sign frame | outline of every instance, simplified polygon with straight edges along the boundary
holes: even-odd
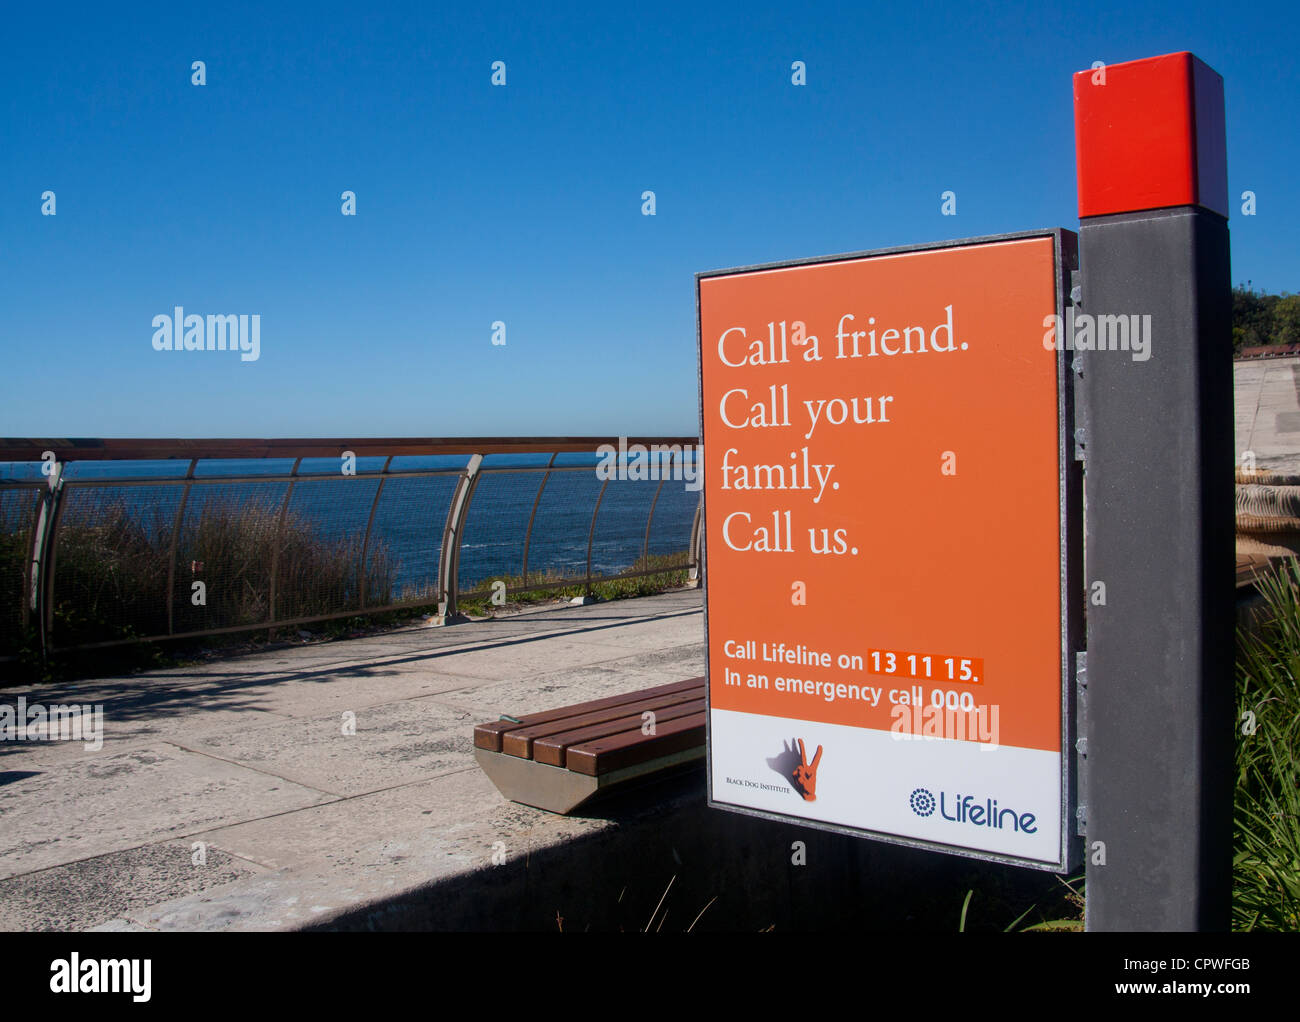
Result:
[[[890,844],[1057,873],[1073,872],[1081,865],[1087,806],[1079,788],[1079,757],[1086,756],[1086,742],[1079,723],[1086,706],[1085,585],[1083,571],[1083,453],[1086,439],[1076,414],[1076,382],[1083,372],[1082,352],[1069,352],[1059,342],[1056,354],[1060,632],[1060,829],[1057,861],[1049,862],[958,845],[942,843],[723,802],[716,799],[713,786],[713,677],[709,659],[708,484],[701,487],[701,560],[705,634],[707,807],[714,809]],[[1045,238],[1053,241],[1054,310],[1058,324],[1066,322],[1067,309],[1076,302],[1072,292],[1078,281],[1078,235],[1065,228],[1049,228],[788,260],[695,273],[697,380],[700,446],[706,458],[708,440],[705,431],[704,356],[700,286],[702,280],[750,273]]]

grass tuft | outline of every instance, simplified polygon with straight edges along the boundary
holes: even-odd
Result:
[[[1300,619],[1300,562],[1293,558],[1258,582],[1268,611],[1253,631],[1238,630],[1236,682],[1237,688],[1233,885],[1233,929],[1293,931],[1300,929]]]

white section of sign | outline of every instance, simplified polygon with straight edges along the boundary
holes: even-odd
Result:
[[[1061,761],[1058,753],[1004,746],[992,748],[974,742],[901,738],[888,732],[715,709],[710,711],[712,801],[962,848],[1051,863],[1059,862]],[[799,763],[798,739],[802,739],[809,762],[820,745],[824,751],[816,774],[815,801],[806,801],[791,784],[790,769]]]

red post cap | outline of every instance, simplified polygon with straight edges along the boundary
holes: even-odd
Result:
[[[1183,52],[1079,71],[1073,78],[1078,189],[1078,214],[1080,218],[1158,208],[1197,205],[1227,217],[1226,133],[1222,77],[1189,52]]]

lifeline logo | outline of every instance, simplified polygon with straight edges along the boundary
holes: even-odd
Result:
[[[1037,830],[1035,814],[1027,812],[1019,815],[1015,809],[1005,808],[999,809],[996,799],[988,798],[984,804],[971,805],[975,797],[971,795],[956,795],[951,815],[946,802],[946,794],[941,791],[937,805],[941,816],[949,822],[964,823],[996,829],[1006,829],[1006,821],[1009,816],[1013,831],[1034,834]],[[927,788],[915,788],[909,798],[909,806],[918,817],[930,817],[936,809],[936,798]]]
[[[89,959],[82,961],[77,953],[72,953],[69,959],[57,959],[51,962],[50,969],[52,973],[50,988],[53,993],[131,993],[133,1002],[148,1002],[151,997],[151,959]]]

